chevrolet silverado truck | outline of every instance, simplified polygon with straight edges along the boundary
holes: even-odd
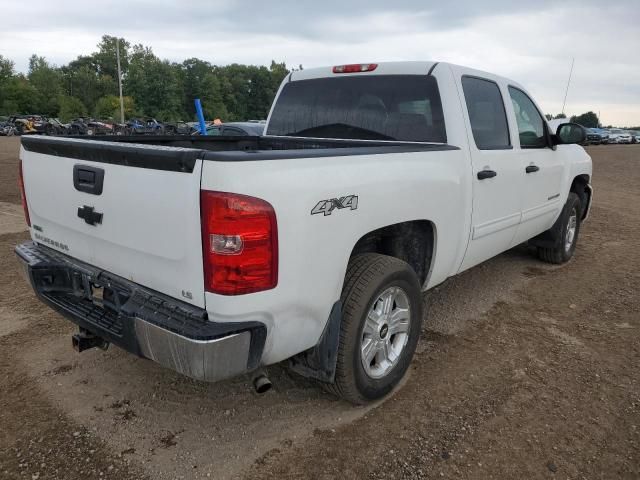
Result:
[[[241,374],[259,372],[261,367],[285,361],[295,371],[324,383],[330,391],[359,405],[383,397],[397,385],[409,367],[422,329],[423,315],[422,293],[447,279],[521,243],[528,242],[542,261],[560,264],[573,258],[581,224],[587,217],[592,197],[592,161],[580,144],[586,139],[583,127],[565,122],[552,131],[532,97],[520,84],[496,75],[446,63],[402,62],[342,65],[291,72],[281,84],[262,136],[57,138],[34,136],[21,139],[20,187],[31,240],[15,247],[36,296],[80,327],[72,343],[79,350],[113,344],[195,379],[216,381]]]

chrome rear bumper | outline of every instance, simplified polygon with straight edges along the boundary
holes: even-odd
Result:
[[[218,323],[209,321],[206,311],[154,291],[33,242],[26,242],[16,247],[15,252],[23,264],[26,277],[39,298],[83,329],[138,356],[144,357],[192,378],[211,382],[234,376],[258,368],[266,336],[266,327],[261,322]]]

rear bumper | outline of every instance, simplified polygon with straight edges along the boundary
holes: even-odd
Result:
[[[164,295],[35,243],[27,242],[16,247],[15,251],[23,265],[25,274],[39,299],[82,328],[134,354],[149,359],[189,377],[205,381],[216,381],[258,368],[266,337],[266,327],[259,322],[217,323],[209,321],[206,311]]]

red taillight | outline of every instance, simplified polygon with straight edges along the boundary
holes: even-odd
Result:
[[[230,193],[201,191],[202,234],[205,290],[224,295],[238,295],[272,289],[277,285],[278,275],[278,256],[277,223],[274,209],[268,202],[254,197]]]
[[[23,174],[22,162],[20,159],[19,164],[19,169],[18,182],[21,196],[21,200],[24,212],[26,222],[29,227],[31,227],[30,218],[26,197]]]
[[[371,63],[366,64],[352,64],[336,66],[333,67],[333,73],[350,73],[369,72],[375,70],[379,64]]]

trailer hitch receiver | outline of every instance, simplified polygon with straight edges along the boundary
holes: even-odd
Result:
[[[81,328],[80,331],[72,336],[72,345],[75,350],[79,353],[92,348],[100,348],[104,350],[108,349],[109,343],[102,338],[93,334],[86,330]]]

